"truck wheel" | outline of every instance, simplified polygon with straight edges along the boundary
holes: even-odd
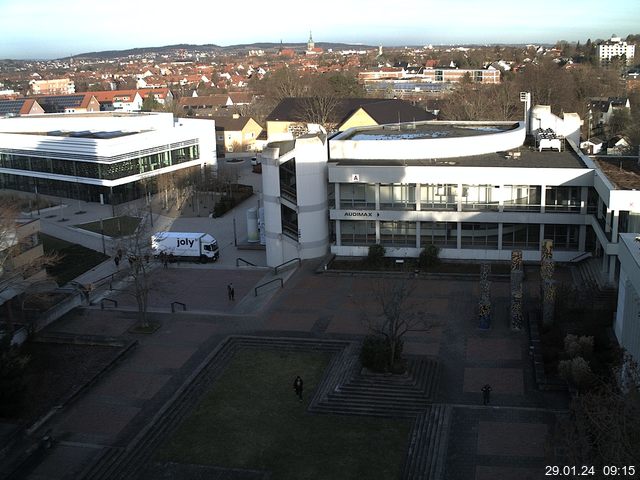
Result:
[[[207,257],[204,255],[200,255],[200,263],[207,263]]]

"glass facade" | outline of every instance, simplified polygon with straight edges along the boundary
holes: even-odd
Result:
[[[380,243],[385,246],[400,247],[416,247],[416,222],[394,221],[380,221]]]
[[[503,249],[539,250],[540,246],[540,225],[536,224],[512,224],[504,223],[502,231],[502,245]]]
[[[102,163],[70,159],[60,159],[0,153],[0,167],[19,170],[64,175],[76,177],[106,180],[114,180],[153,171],[162,168],[199,159],[199,149],[198,145],[193,145],[131,159],[108,163]]]
[[[341,237],[341,244],[348,246],[364,246],[371,245],[376,243],[376,228],[375,221],[340,221]]]
[[[295,203],[297,201],[296,168],[295,158],[292,159],[280,165],[279,169],[280,187],[281,195],[286,198]]]
[[[388,209],[415,210],[416,206],[415,191],[416,187],[415,184],[380,184],[380,209]]]
[[[371,184],[349,183],[347,184],[340,184],[340,208],[345,209],[375,209],[376,206],[375,195],[376,184]]]
[[[462,248],[496,249],[498,248],[498,223],[461,223]]]
[[[457,210],[457,185],[451,184],[422,184],[420,191],[420,199],[421,209],[426,210],[432,209],[435,210]]]
[[[420,222],[420,248],[423,248],[431,244],[441,247],[450,248],[457,248],[457,222]]]
[[[299,234],[297,212],[284,205],[281,205],[282,232],[293,239],[298,240]]]
[[[578,250],[579,244],[579,225],[565,225],[545,224],[544,229],[544,238],[549,239],[553,241],[553,248],[557,250]]]
[[[580,198],[580,187],[566,187],[559,186],[555,187],[546,187],[545,198],[546,211],[579,213],[581,201]]]
[[[499,207],[498,195],[494,193],[494,187],[491,185],[462,185],[462,196],[461,200],[462,206],[462,210],[469,210],[473,211],[482,210],[491,210],[498,211]]]
[[[504,211],[539,211],[541,207],[541,186],[517,185],[506,185],[503,187],[504,201]]]

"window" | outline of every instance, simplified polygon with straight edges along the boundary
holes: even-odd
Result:
[[[341,241],[341,245],[358,245],[362,246],[371,245],[376,243],[376,229],[374,221],[340,221]]]
[[[504,185],[504,211],[539,211],[541,203],[540,198],[541,186],[516,185]]]
[[[508,224],[503,224],[502,239],[502,247],[507,250],[511,249],[534,250],[538,250],[540,245],[540,226],[537,224]]]
[[[565,225],[545,224],[544,231],[544,238],[549,239],[553,241],[553,248],[557,250],[578,250],[579,242],[579,225]]]
[[[380,185],[380,209],[396,209],[415,210],[415,185],[399,184],[389,184],[385,185]]]
[[[426,210],[430,209],[435,210],[457,210],[457,185],[449,184],[425,184],[421,186],[420,201],[422,210]]]
[[[498,223],[461,223],[462,248],[496,249],[498,248]]]
[[[420,222],[420,249],[432,244],[440,247],[457,248],[457,222]]]
[[[368,184],[350,183],[348,184],[340,184],[340,208],[345,209],[375,209],[375,190],[376,186],[373,184]]]
[[[462,210],[498,210],[498,204],[497,195],[493,195],[494,187],[490,185],[463,185],[462,200]]]
[[[392,221],[388,222],[380,222],[380,240],[382,245],[398,247],[416,247],[416,222]]]
[[[545,203],[547,211],[580,213],[580,187],[566,187],[558,186],[556,187],[547,187],[545,194]]]

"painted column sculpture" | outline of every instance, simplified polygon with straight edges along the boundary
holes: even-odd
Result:
[[[548,327],[553,324],[554,318],[554,312],[556,292],[554,279],[553,281],[555,267],[553,259],[553,241],[544,239],[541,256],[541,289],[542,311],[542,317],[543,325]]]
[[[511,257],[511,293],[510,316],[510,329],[518,331],[522,329],[523,319],[522,308],[523,286],[523,256],[521,250],[513,250]]]
[[[479,329],[490,329],[491,317],[491,309],[490,286],[489,276],[490,272],[490,264],[481,264],[480,287],[479,314]]]

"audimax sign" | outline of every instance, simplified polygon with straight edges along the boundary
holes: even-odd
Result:
[[[369,211],[365,211],[357,210],[355,211],[345,211],[343,215],[345,217],[370,218],[380,217],[379,216],[379,212]]]

